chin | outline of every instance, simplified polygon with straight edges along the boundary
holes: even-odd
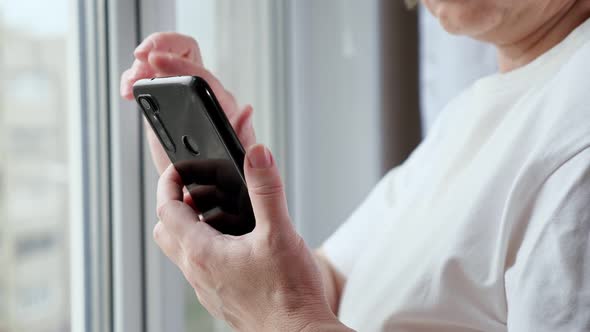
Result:
[[[441,25],[447,32],[457,35],[463,35],[480,39],[485,35],[490,33],[499,26],[502,20],[502,11],[495,7],[493,3],[485,0],[425,0],[424,3],[429,10],[439,21]]]

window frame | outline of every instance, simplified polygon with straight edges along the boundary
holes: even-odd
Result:
[[[144,151],[142,147],[143,137],[142,116],[133,103],[122,100],[119,91],[119,82],[121,75],[133,62],[133,50],[138,42],[139,22],[138,18],[139,8],[138,2],[133,0],[118,1],[114,0],[105,0],[108,11],[109,104],[110,112],[110,161],[112,186],[111,191],[112,208],[111,212],[112,232],[112,278],[113,282],[112,317],[112,331],[145,331],[146,308],[144,251],[145,247],[144,234],[143,165]]]
[[[110,209],[111,204],[110,195],[109,136],[108,90],[107,75],[108,62],[106,57],[107,43],[105,2],[98,0],[79,0],[74,2],[77,16],[73,30],[77,32],[78,52],[79,57],[77,78],[70,81],[79,83],[78,117],[71,118],[74,127],[79,128],[79,132],[72,132],[70,138],[73,143],[71,155],[80,154],[81,183],[79,188],[71,188],[72,193],[81,192],[81,197],[72,196],[71,249],[71,322],[73,331],[85,331],[94,332],[111,330],[111,300],[112,296],[111,279],[111,255],[110,240],[111,236]],[[76,222],[81,215],[81,222]]]
[[[81,110],[72,116],[70,138],[72,142],[70,155],[81,155],[80,161],[72,160],[73,166],[79,166],[82,182],[79,187],[70,187],[70,193],[81,193],[80,197],[71,194],[72,201],[70,242],[71,248],[71,330],[76,332],[131,331],[144,331],[143,232],[143,188],[141,167],[144,150],[136,148],[142,143],[141,115],[119,96],[119,78],[122,72],[131,63],[132,51],[138,40],[137,29],[138,5],[136,0],[73,0],[75,8],[74,23],[77,45],[72,46],[72,53],[78,52],[78,76],[72,79],[71,89],[79,89],[79,99],[73,102]],[[76,222],[81,215],[83,222]]]
[[[158,175],[152,162],[147,141],[144,136],[142,148],[143,152],[142,168],[144,189],[143,196],[143,214],[144,264],[145,282],[145,310],[146,314],[144,331],[155,332],[167,330],[174,331],[185,331],[184,310],[184,289],[186,281],[178,269],[160,250],[153,241],[152,230],[158,220],[155,213],[156,194]],[[152,33],[160,31],[174,31],[175,25],[175,15],[176,1],[172,0],[164,2],[157,0],[138,0],[139,9],[138,13],[139,25],[137,44]]]

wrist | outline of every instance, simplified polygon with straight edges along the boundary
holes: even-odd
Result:
[[[307,307],[307,308],[287,314],[279,315],[273,317],[265,330],[270,331],[287,331],[310,332],[341,332],[348,332],[353,330],[347,327],[342,323],[338,319],[328,307],[316,308]]]
[[[311,321],[302,328],[299,332],[355,332],[346,326],[335,317],[330,320],[321,320]]]

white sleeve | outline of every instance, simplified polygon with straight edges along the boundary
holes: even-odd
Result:
[[[400,191],[403,165],[390,171],[377,185],[370,193],[364,201],[340,227],[337,231],[328,238],[323,244],[321,248],[323,252],[336,269],[347,277],[351,271],[358,257],[376,232],[378,232],[386,221],[386,216],[391,215],[386,211],[392,208]]]
[[[518,332],[590,331],[590,149],[586,149],[560,167],[545,183],[540,191],[534,204],[527,228],[513,266],[507,270],[505,275],[508,312],[507,331]]]

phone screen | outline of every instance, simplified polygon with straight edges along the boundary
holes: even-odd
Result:
[[[144,83],[138,82],[134,88],[138,102],[144,114],[182,179],[191,196],[193,205],[200,219],[225,234],[240,235],[250,232],[255,224],[251,205],[242,171],[243,154],[237,161],[235,155],[236,147],[227,146],[236,143],[227,137],[236,137],[223,132],[230,126],[216,126],[211,118],[211,112],[223,112],[220,108],[214,110],[211,101],[203,98],[213,98],[209,91],[204,95],[196,90],[182,78],[158,79]],[[234,155],[230,152],[233,147]]]

